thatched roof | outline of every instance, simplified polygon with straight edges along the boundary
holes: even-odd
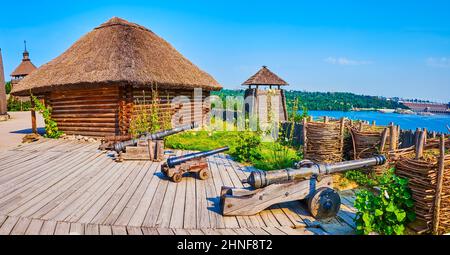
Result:
[[[185,89],[199,87],[210,90],[216,90],[221,89],[220,84],[212,77],[189,61],[167,42],[145,27],[114,17],[81,38],[62,54],[48,63],[42,66],[19,82],[14,88],[12,94],[27,94],[30,89],[35,92],[42,92],[57,89],[81,86],[90,88],[94,86],[116,84],[139,86],[149,86],[156,83],[159,88],[181,88]]]
[[[255,74],[242,84],[243,85],[278,85],[282,86],[287,85],[289,84],[286,82],[271,71],[266,67],[268,66],[262,66],[262,68]]]
[[[28,75],[33,71],[37,69],[37,68],[31,61],[29,57],[29,53],[25,50],[23,54],[23,58],[22,61],[11,74],[10,76],[24,76]]]

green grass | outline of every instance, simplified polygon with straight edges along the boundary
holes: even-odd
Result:
[[[201,151],[210,150],[225,146],[229,146],[230,150],[225,153],[230,155],[234,155],[237,147],[241,146],[241,139],[238,131],[197,131],[193,132],[186,132],[167,137],[165,140],[165,146],[169,148],[185,150],[197,150]],[[251,164],[257,168],[263,170],[271,170],[291,167],[295,161],[301,160],[302,156],[298,154],[298,150],[281,144],[277,142],[261,142],[256,149],[258,151],[260,158],[252,160],[248,159],[241,162]]]

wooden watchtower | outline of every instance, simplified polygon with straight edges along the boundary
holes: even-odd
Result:
[[[250,101],[246,101],[245,112],[251,116],[257,116],[261,117],[269,112],[269,104],[267,100],[270,97],[277,100],[271,100],[277,103],[277,105],[270,105],[270,108],[278,111],[279,121],[282,122],[288,120],[284,90],[280,87],[289,85],[288,83],[268,69],[267,66],[262,66],[261,69],[242,84],[249,87],[245,90],[245,98]]]

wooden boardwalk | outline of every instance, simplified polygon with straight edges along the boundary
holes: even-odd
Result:
[[[113,154],[96,150],[99,144],[59,140],[44,140],[0,153],[0,234],[192,234],[352,234],[354,230],[352,201],[353,193],[342,194],[343,205],[337,217],[326,221],[317,221],[309,215],[301,202],[291,202],[273,206],[254,216],[233,216],[223,217],[219,212],[219,194],[222,186],[246,187],[241,181],[250,172],[224,154],[208,157],[212,177],[203,181],[188,176],[178,184],[166,180],[160,172],[160,163],[143,161],[130,161],[118,163],[113,160]]]

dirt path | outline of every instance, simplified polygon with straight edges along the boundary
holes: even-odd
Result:
[[[22,143],[22,137],[26,134],[31,133],[31,115],[29,111],[23,112],[9,112],[11,119],[7,121],[0,122],[0,151],[4,151],[11,148],[15,147]],[[37,114],[37,120],[38,132],[42,134],[44,133],[44,122],[42,116],[39,114]]]

